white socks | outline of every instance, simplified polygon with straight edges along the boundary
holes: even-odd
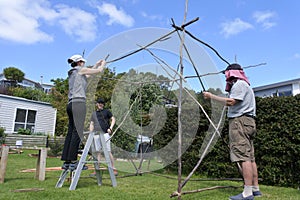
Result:
[[[243,197],[247,197],[253,195],[253,192],[259,191],[259,186],[258,185],[256,186],[248,186],[244,185],[244,189],[242,195],[243,193]]]
[[[242,195],[244,196],[242,197],[247,197],[253,195],[252,188],[252,186],[248,186],[244,185],[244,189]]]

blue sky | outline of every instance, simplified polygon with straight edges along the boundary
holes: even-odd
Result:
[[[85,51],[86,56],[100,43],[115,35],[132,29],[148,27],[158,27],[171,29],[171,17],[175,20],[176,24],[181,25],[184,19],[185,6],[186,0],[109,0],[103,1],[97,0],[75,1],[61,0],[0,0],[0,44],[1,48],[0,71],[9,66],[16,67],[22,70],[27,78],[40,82],[42,75],[44,83],[50,83],[50,79],[67,78],[67,72],[70,68],[66,61],[71,55]],[[232,63],[236,60],[243,66],[253,65],[266,62],[267,64],[259,67],[246,69],[246,73],[254,87],[300,77],[300,32],[299,28],[300,22],[300,1],[294,0],[281,1],[267,0],[228,0],[224,1],[214,0],[209,1],[197,0],[189,0],[187,10],[187,22],[199,16],[198,21],[188,26],[187,30],[216,49],[225,59]],[[203,47],[209,54],[219,70],[223,70],[226,66],[210,49]]]

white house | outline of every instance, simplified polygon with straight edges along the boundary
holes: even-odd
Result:
[[[23,87],[31,88],[42,89],[45,93],[49,93],[53,86],[53,84],[50,84],[42,83],[42,80],[41,83],[30,80],[30,79],[25,78],[22,80],[23,81],[16,84]],[[3,73],[0,73],[0,85],[5,86],[10,86],[10,82],[6,80],[6,79]]]
[[[300,94],[300,78],[296,79],[290,80],[267,85],[257,87],[253,88],[253,90],[255,94],[255,96],[262,97],[284,96],[296,96],[294,95]]]
[[[5,133],[9,134],[16,133],[19,128],[30,129],[34,133],[43,133],[46,135],[54,136],[55,131],[56,117],[57,110],[52,107],[50,103],[35,101],[13,96],[11,96],[0,94],[0,126],[5,128]]]

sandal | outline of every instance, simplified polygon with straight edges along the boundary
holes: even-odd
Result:
[[[115,176],[119,175],[118,174],[117,168],[116,170],[114,167],[113,171]]]

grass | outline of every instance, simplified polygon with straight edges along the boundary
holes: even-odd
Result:
[[[92,178],[88,175],[94,171],[88,170],[82,172],[81,177],[78,183],[76,190],[70,192],[69,188],[70,182],[65,182],[62,188],[55,188],[55,186],[61,171],[46,171],[46,181],[39,181],[34,178],[35,173],[24,173],[19,171],[26,169],[34,168],[37,160],[35,157],[29,157],[28,153],[37,153],[33,151],[27,150],[20,154],[9,154],[5,180],[4,184],[0,184],[0,199],[10,200],[17,199],[27,200],[44,199],[55,200],[66,199],[79,200],[90,199],[106,199],[110,200],[114,199],[137,200],[151,200],[170,199],[170,195],[177,190],[177,175],[167,175],[173,178],[167,178],[150,173],[136,176],[129,176],[123,178],[129,173],[120,171],[117,180],[117,187],[112,187],[107,170],[103,172],[103,182],[102,186],[98,186],[95,178]],[[241,182],[231,181],[189,181],[182,191],[193,190],[216,186],[234,186],[239,188],[216,189],[182,196],[182,200],[196,200],[200,199],[211,200],[228,199],[228,197],[242,192]],[[276,187],[260,185],[264,197],[256,198],[262,200],[300,200],[300,191],[296,189]],[[62,163],[59,158],[47,158],[47,167],[60,167]],[[37,191],[17,192],[21,189],[37,189]],[[116,166],[128,165],[129,168],[128,162],[116,162]],[[177,199],[176,197],[171,199]]]

